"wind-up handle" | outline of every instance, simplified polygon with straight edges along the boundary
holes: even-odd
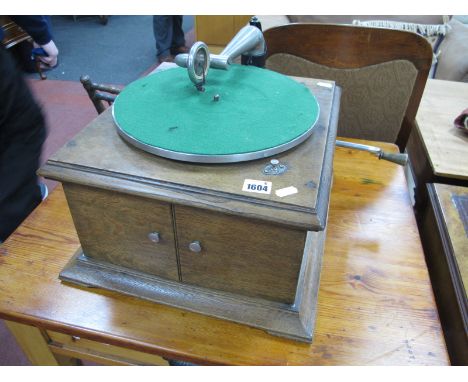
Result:
[[[352,149],[358,149],[356,150],[366,151],[376,156],[380,159],[386,160],[399,165],[404,166],[408,163],[408,155],[404,153],[388,153],[384,151],[378,147],[350,142],[337,140],[336,142],[336,146]]]
[[[386,153],[388,152],[381,151],[379,158],[380,159],[386,160],[395,163],[399,165],[404,166],[407,164],[408,160],[408,154],[404,153]]]

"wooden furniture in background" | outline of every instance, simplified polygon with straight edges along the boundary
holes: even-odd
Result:
[[[468,365],[468,303],[467,296],[468,274],[468,188],[441,184],[428,184],[428,190],[429,202],[422,215],[421,234],[430,274],[448,349],[452,364],[461,365]]]
[[[82,365],[82,360],[90,361],[105,365],[148,365],[167,366],[169,362],[159,356],[142,352],[135,350],[122,348],[104,343],[61,333],[50,330],[46,330],[33,326],[23,324],[18,322],[6,321],[6,325],[11,332],[31,363],[32,365],[51,366],[78,366]]]
[[[412,132],[408,143],[407,150],[416,187],[415,194],[417,211],[421,212],[426,208],[427,198],[426,183],[441,183],[468,187],[468,164],[466,158],[468,158],[468,134],[454,126],[454,120],[468,105],[468,83],[429,79],[427,83],[416,118],[416,127]]]
[[[205,364],[284,365],[427,365],[431,364],[444,365],[449,362],[419,237],[406,186],[403,169],[388,162],[379,161],[367,153],[338,148],[334,160],[334,177],[319,294],[317,322],[313,344],[306,344],[270,335],[261,330],[104,290],[72,286],[58,280],[58,274],[80,246],[63,192],[60,186],[45,200],[0,248],[0,317],[8,321],[28,326],[33,332],[42,334],[46,346],[55,358],[60,354],[103,362],[134,357],[132,363],[144,363],[138,356],[127,357],[127,349],[153,355]],[[48,352],[35,347],[35,334],[31,336],[25,334],[21,343],[27,354]],[[394,145],[360,141],[365,144],[381,145],[385,150],[397,151]],[[39,354],[30,358],[33,363],[41,363]]]
[[[315,24],[288,24],[268,29],[264,33],[267,49],[267,67],[288,75],[328,79],[336,82],[342,89],[342,95],[338,135],[363,139],[395,142],[403,152],[415,121],[416,114],[432,62],[432,50],[425,38],[413,33],[381,28],[372,28],[343,25]],[[398,115],[394,113],[397,108],[401,111]],[[389,84],[394,84],[393,88],[388,88]]]
[[[98,15],[99,22],[103,25],[107,25],[109,20],[109,17],[111,16],[102,15]],[[77,22],[80,17],[81,16],[75,15],[72,16],[74,21]],[[84,17],[88,17],[90,16],[86,16]]]
[[[205,42],[209,47],[211,53],[220,53],[224,48],[232,39],[237,32],[244,26],[247,25],[251,17],[247,15],[225,15],[221,16],[213,15],[208,15],[204,16],[195,16],[195,40]]]
[[[0,26],[4,32],[4,37],[2,41],[1,41],[5,48],[8,49],[24,41],[31,40],[31,37],[22,29],[14,22],[8,16],[0,15]]]
[[[1,42],[7,50],[14,47],[14,46],[28,40],[32,45],[32,38],[8,16],[0,15],[0,28],[2,28],[4,32],[4,37]],[[36,56],[35,61],[35,65],[36,69],[40,76],[41,80],[47,79],[47,77],[42,70],[41,65],[41,61]]]

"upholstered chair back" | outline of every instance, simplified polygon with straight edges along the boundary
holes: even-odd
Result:
[[[414,33],[394,30],[343,25],[317,24],[289,24],[264,31],[267,45],[267,68],[288,75],[333,80],[342,88],[342,93],[338,136],[397,143],[402,151],[409,137],[431,65],[432,59],[432,49],[424,38]]]

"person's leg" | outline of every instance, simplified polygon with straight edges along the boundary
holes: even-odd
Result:
[[[37,181],[36,171],[39,165],[41,150],[46,135],[44,118],[39,107],[33,98],[20,72],[15,66],[10,54],[0,46],[0,183],[0,241],[4,241],[41,201],[41,193]]]
[[[172,44],[173,36],[173,21],[171,16],[153,16],[153,29],[154,35],[156,42],[156,53],[160,61],[163,60],[171,55],[170,49]]]
[[[185,37],[184,32],[182,27],[183,21],[183,16],[179,15],[180,16],[172,16],[173,21],[172,25],[173,31],[173,35],[171,47],[171,53],[175,55],[179,53],[184,53],[188,50],[185,46]]]

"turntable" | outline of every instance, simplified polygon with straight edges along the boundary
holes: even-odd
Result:
[[[39,173],[62,183],[82,248],[59,275],[62,281],[86,286],[103,288],[263,329],[273,334],[307,342],[312,340],[332,178],[332,166],[338,118],[340,91],[332,81],[290,78],[263,68],[233,64],[234,59],[241,54],[255,56],[265,53],[263,35],[257,27],[244,27],[220,55],[211,55],[203,42],[196,43],[188,55],[177,56],[178,67],[154,73],[127,86],[118,96],[112,109],[103,113],[47,161]]]

